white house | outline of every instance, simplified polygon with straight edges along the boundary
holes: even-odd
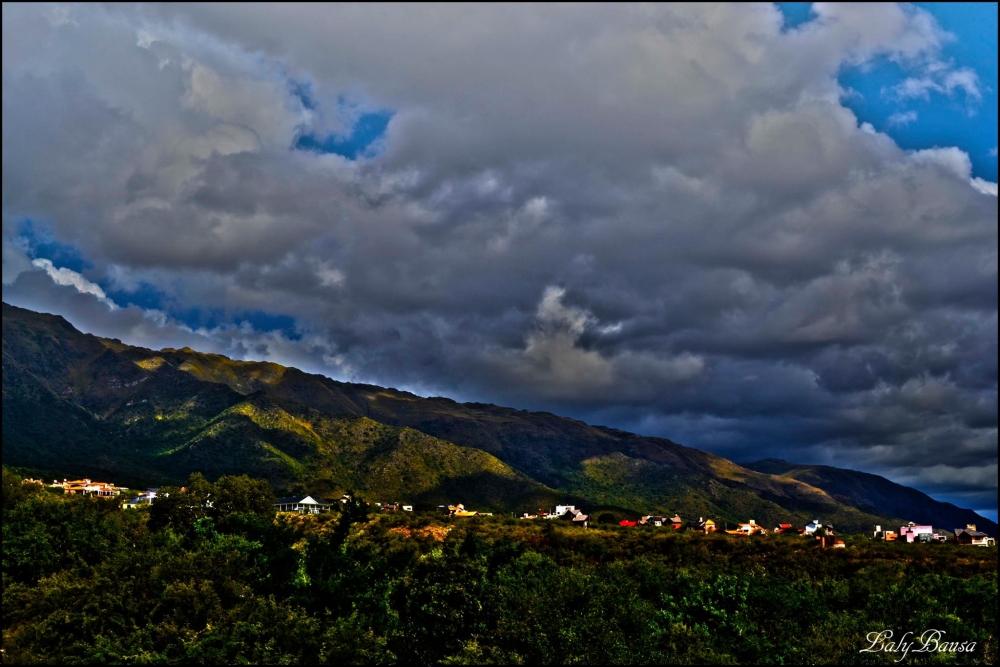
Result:
[[[277,512],[296,512],[310,514],[316,514],[322,511],[328,511],[333,503],[322,499],[315,498],[308,496],[300,496],[279,498],[273,503]]]
[[[814,519],[812,522],[806,525],[804,530],[806,535],[812,535],[819,529],[823,527],[823,524],[820,523],[818,519]]]

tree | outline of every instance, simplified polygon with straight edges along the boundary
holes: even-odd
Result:
[[[195,472],[190,475],[184,487],[163,487],[151,505],[149,523],[150,528],[157,529],[171,525],[180,530],[188,531],[192,529],[198,519],[207,516],[213,500],[214,486],[200,473]]]
[[[22,484],[22,478],[4,467],[2,470],[2,484],[3,508],[5,512],[12,509],[17,505],[36,493],[40,492],[43,487],[37,484]]]
[[[274,504],[275,496],[268,482],[262,479],[253,479],[244,474],[239,476],[223,476],[214,485],[211,507],[212,513],[219,517],[223,517],[230,514],[254,514],[261,517],[271,517],[274,513]]]

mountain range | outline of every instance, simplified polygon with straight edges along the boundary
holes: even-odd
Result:
[[[48,477],[90,476],[136,486],[178,483],[197,470],[209,477],[243,473],[268,479],[279,493],[337,494],[353,488],[372,500],[410,502],[420,506],[459,501],[475,509],[516,512],[573,502],[594,512],[625,516],[666,513],[734,522],[753,518],[766,525],[787,521],[800,525],[816,517],[845,531],[868,531],[873,523],[891,527],[909,521],[950,529],[972,523],[995,536],[995,522],[875,475],[823,466],[796,465],[772,459],[742,465],[664,438],[642,436],[550,414],[417,395],[372,385],[345,383],[269,362],[239,361],[186,348],[154,351],[79,332],[63,318],[3,304],[3,464]]]

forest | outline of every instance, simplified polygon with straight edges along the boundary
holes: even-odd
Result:
[[[213,483],[197,473],[144,510],[122,511],[120,498],[67,497],[28,483],[6,468],[3,472],[3,663],[437,663],[446,664],[521,663],[896,664],[903,654],[886,650],[864,652],[872,633],[941,631],[944,640],[964,643],[969,652],[909,652],[904,662],[993,664],[996,659],[997,549],[876,542],[862,536],[846,536],[847,549],[822,549],[813,539],[776,535],[752,539],[599,525],[585,528],[499,516],[451,519],[428,513],[375,513],[358,494],[339,511],[313,515],[274,514],[269,483],[244,476],[223,476]]]

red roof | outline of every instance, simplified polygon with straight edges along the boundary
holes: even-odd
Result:
[[[620,522],[620,526],[627,527],[633,527],[637,525],[636,521],[623,520],[621,521]]]

